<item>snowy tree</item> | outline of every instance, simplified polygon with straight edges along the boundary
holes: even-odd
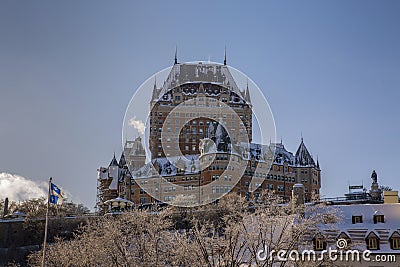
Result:
[[[326,224],[334,225],[338,218],[335,211],[321,204],[298,207],[297,212],[293,213],[292,206],[288,204],[283,204],[277,196],[267,192],[256,200],[248,201],[235,194],[229,194],[220,200],[218,205],[212,204],[196,208],[170,207],[157,211],[134,210],[121,215],[100,217],[82,228],[72,240],[58,240],[49,246],[46,255],[46,266],[211,266],[239,266],[243,264],[250,266],[291,266],[292,261],[279,261],[275,256],[262,258],[258,256],[260,251],[266,248],[277,251],[283,249],[287,251],[299,249],[307,245],[306,237],[320,232],[319,225]],[[41,259],[41,251],[30,255],[29,262],[31,266],[39,266]],[[307,266],[307,262],[297,261],[296,266]]]

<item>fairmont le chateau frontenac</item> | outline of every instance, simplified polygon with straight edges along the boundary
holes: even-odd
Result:
[[[239,88],[226,64],[198,63],[179,63],[175,62],[164,85],[159,89],[155,83],[150,104],[150,135],[148,144],[144,144],[144,138],[139,137],[125,142],[123,151],[118,161],[115,154],[108,167],[99,167],[98,172],[98,181],[97,208],[99,212],[106,212],[108,208],[107,201],[117,198],[121,198],[137,205],[148,205],[171,202],[180,194],[193,197],[199,204],[216,200],[220,194],[231,192],[247,197],[258,194],[263,190],[270,190],[281,196],[283,200],[290,200],[293,184],[300,183],[304,185],[306,202],[318,196],[321,188],[321,172],[318,160],[313,159],[302,139],[295,155],[286,150],[282,142],[265,145],[252,143],[252,106],[249,88]],[[196,98],[204,98],[211,101],[216,101],[226,105],[236,114],[240,121],[236,123],[234,116],[219,112],[218,107],[208,106],[208,114],[198,114],[187,121],[187,113],[177,113],[172,122],[167,117],[176,106]],[[164,151],[161,142],[170,143],[172,138],[162,138],[162,125],[172,125],[165,130],[170,131],[176,125],[185,124],[180,130],[175,145],[175,149],[182,151],[183,156],[172,156]],[[217,181],[208,194],[202,191],[202,187],[215,181]],[[254,176],[259,182],[253,185],[257,189],[250,192],[249,187]],[[236,173],[233,165],[245,166],[243,173]],[[151,159],[146,163],[145,145],[150,149]],[[230,159],[236,164],[229,166]],[[231,129],[228,135],[227,126]],[[206,77],[211,73],[213,77]]]

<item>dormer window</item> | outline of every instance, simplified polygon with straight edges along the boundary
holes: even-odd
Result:
[[[374,219],[374,224],[380,223],[384,223],[384,215],[374,215],[373,221]]]
[[[379,243],[377,238],[368,238],[367,241],[367,246],[369,250],[377,250],[378,248],[378,243]]]
[[[399,250],[400,248],[400,238],[398,237],[394,238],[391,238],[391,243],[390,241],[391,247],[391,249],[395,250]]]
[[[396,250],[400,250],[400,235],[396,230],[391,236],[389,239],[391,249]]]
[[[379,250],[380,248],[380,241],[378,236],[373,232],[367,235],[366,242],[367,249],[372,250]]]
[[[349,235],[344,232],[342,232],[338,235],[337,240],[342,239],[346,240],[347,244],[347,246],[342,249],[348,249],[350,248],[351,240],[349,236]]]
[[[324,237],[320,234],[315,237],[314,236],[313,243],[315,252],[316,251],[320,251],[325,250],[327,245]]]
[[[352,224],[362,223],[363,221],[363,220],[362,216],[358,215],[354,216],[352,216]]]

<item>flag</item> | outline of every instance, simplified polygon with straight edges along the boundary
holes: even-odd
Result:
[[[60,189],[59,187],[52,183],[51,182],[50,189],[50,195],[49,202],[53,204],[62,204],[63,198],[63,193]]]

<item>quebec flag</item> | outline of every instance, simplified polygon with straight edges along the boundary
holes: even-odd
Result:
[[[50,203],[55,204],[62,204],[63,198],[62,192],[59,188],[59,187],[52,183],[51,184],[50,193],[50,197],[49,199]]]

